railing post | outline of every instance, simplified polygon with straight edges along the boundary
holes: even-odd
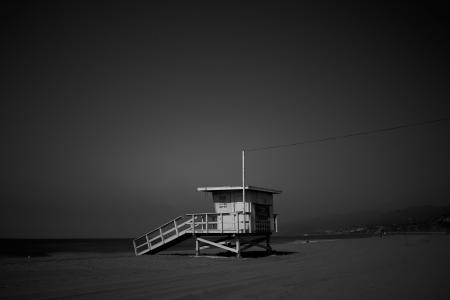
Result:
[[[237,229],[236,227],[238,234],[239,232],[239,212],[236,212],[236,217]]]
[[[164,238],[161,226],[159,229],[162,242],[164,243]]]
[[[176,234],[176,236],[180,236],[179,235],[177,224],[175,219],[173,222],[174,222],[174,226]]]
[[[192,215],[192,233],[195,233],[195,215]]]
[[[151,250],[151,246],[148,236],[148,234],[145,235],[146,238],[148,249]]]
[[[206,233],[208,233],[208,213],[205,214],[206,222]]]
[[[137,252],[136,243],[134,239],[133,242],[134,250],[136,257],[138,255]]]
[[[221,221],[221,233],[223,233],[223,213],[220,213]]]

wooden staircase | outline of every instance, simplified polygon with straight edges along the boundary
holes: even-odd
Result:
[[[192,235],[192,218],[187,219],[180,216],[153,230],[133,240],[133,244],[136,255],[150,254],[154,254],[163,250],[191,237]]]

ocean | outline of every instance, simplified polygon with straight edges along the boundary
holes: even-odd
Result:
[[[109,254],[134,255],[134,252],[131,238],[122,238],[118,239],[0,239],[0,257],[21,257],[25,258],[40,257],[49,257],[57,255],[69,254],[76,255]],[[322,239],[351,238],[367,237],[369,235],[336,235],[328,234],[326,235],[309,235],[287,236],[280,236],[276,235],[272,236],[272,245],[297,241],[315,240]],[[195,241],[191,238],[172,247],[168,250],[175,251],[190,250],[194,251],[195,247]]]

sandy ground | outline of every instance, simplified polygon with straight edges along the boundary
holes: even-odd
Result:
[[[130,254],[103,255],[95,254],[79,257],[71,255],[33,259],[0,259],[0,299],[212,299],[410,299],[450,299],[450,235],[436,236],[390,236],[383,239],[373,238],[317,241],[309,243],[297,242],[276,245],[276,250],[294,253],[283,255],[238,259],[230,257],[194,257],[184,250],[184,255],[162,255],[135,257]]]

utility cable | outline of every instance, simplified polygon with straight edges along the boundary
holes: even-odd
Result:
[[[322,138],[307,140],[286,144],[282,144],[260,147],[243,149],[248,152],[257,151],[263,151],[281,148],[291,147],[296,146],[308,144],[320,143],[329,141],[333,140],[344,139],[359,136],[369,135],[379,133],[387,132],[406,128],[422,126],[434,124],[439,122],[448,121],[450,120],[450,116],[446,117],[435,119],[418,122],[412,123],[403,124],[391,127],[380,128],[372,130],[355,132],[347,134],[341,135],[331,136]]]

